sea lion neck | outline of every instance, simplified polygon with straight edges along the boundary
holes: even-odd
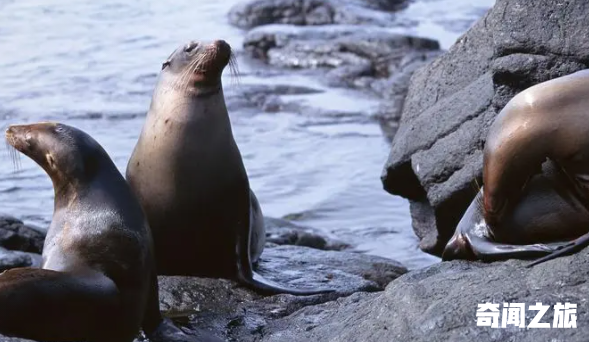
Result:
[[[164,83],[159,85],[155,90],[149,111],[150,115],[155,115],[160,119],[169,119],[174,121],[187,122],[212,116],[217,118],[221,117],[221,122],[228,120],[228,115],[222,86],[220,84],[218,89],[214,90],[209,89],[208,93],[195,96],[183,89],[171,88]]]
[[[54,210],[58,210],[72,207],[79,201],[84,199],[87,195],[96,196],[93,192],[93,189],[105,189],[110,192],[117,193],[124,188],[124,180],[118,171],[113,161],[108,157],[104,151],[101,151],[93,157],[93,162],[86,162],[85,168],[82,172],[72,175],[64,175],[53,172],[47,172],[53,184],[55,197],[54,204],[55,202]]]
[[[222,92],[222,88],[221,76],[202,77],[196,80],[190,75],[187,76],[180,72],[175,72],[164,70],[160,73],[154,94],[157,94],[158,91],[169,92],[175,92],[174,96],[196,98],[205,98]]]

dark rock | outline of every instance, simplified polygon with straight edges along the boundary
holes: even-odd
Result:
[[[409,86],[411,77],[415,71],[428,63],[436,57],[442,54],[441,50],[428,50],[424,51],[413,51],[402,57],[398,63],[390,63],[388,73],[389,77],[377,79],[370,84],[371,89],[378,94],[384,99],[376,116],[379,122],[385,136],[391,141],[397,132],[402,115],[402,111]]]
[[[265,297],[259,295],[230,280],[186,277],[159,277],[160,297],[160,308],[165,316],[175,321],[187,334],[196,336],[206,334],[224,338],[229,341],[252,341],[260,336],[272,320],[284,317],[302,308],[323,303],[361,291],[369,292],[382,291],[386,285],[408,271],[397,262],[385,258],[355,253],[323,251],[317,249],[297,246],[279,246],[266,248],[259,263],[258,270],[260,274],[270,280],[289,287],[300,288],[318,287],[336,289],[333,293],[309,296],[278,295]],[[19,339],[4,339],[0,335],[0,341],[13,342],[26,341]],[[277,225],[285,225],[279,219]]]
[[[41,264],[41,256],[37,254],[15,251],[8,250],[0,247],[0,273],[7,270],[12,268],[23,267],[39,267]]]
[[[227,107],[230,113],[235,111],[257,113],[261,111],[268,113],[285,112],[294,113],[312,118],[308,124],[317,124],[318,120],[323,124],[355,122],[362,122],[373,121],[365,112],[352,111],[334,110],[322,108],[306,101],[301,101],[299,96],[290,97],[290,95],[307,95],[320,93],[324,91],[323,89],[317,89],[301,86],[277,84],[271,84],[267,85],[263,84],[243,84],[238,87],[230,88],[225,94],[225,98]],[[302,127],[308,123],[301,123]]]
[[[301,226],[287,220],[265,217],[266,241],[278,245],[288,245],[301,246],[324,250],[343,250],[350,247],[349,245],[330,236],[325,236],[324,233],[317,229]]]
[[[370,90],[378,95],[384,100],[374,118],[378,120],[386,137],[391,141],[397,130],[410,78],[414,72],[440,54],[439,42],[429,39],[395,34],[384,28],[365,26],[343,25],[330,25],[318,27],[297,27],[289,25],[269,25],[250,30],[244,41],[245,51],[253,57],[261,59],[276,67],[300,69],[326,69],[324,80],[327,86],[358,88]]]
[[[408,63],[406,59],[408,54],[415,51],[434,51],[439,50],[439,43],[434,40],[391,33],[388,29],[350,25],[338,25],[315,27],[299,27],[284,25],[269,25],[249,31],[244,41],[244,48],[252,56],[266,60],[269,64],[282,67],[299,68],[311,68],[324,67],[333,68],[345,66],[360,66],[369,65],[372,69],[371,76],[389,76],[392,68]]]
[[[262,25],[273,24],[311,25],[344,24],[370,24],[386,26],[394,22],[394,16],[390,13],[406,7],[409,1],[404,0],[299,0],[255,0],[248,2],[239,3],[230,10],[229,17],[230,23],[241,28],[251,28]]]
[[[40,254],[42,251],[45,237],[45,233],[38,228],[26,225],[21,221],[13,217],[4,215],[0,217],[0,246],[10,250],[15,250]]]
[[[284,103],[280,96],[285,95],[299,95],[320,93],[321,90],[300,86],[276,84],[272,85],[256,84],[248,84],[233,88],[225,94],[226,101],[229,112],[240,110],[242,111],[247,108],[257,109],[261,109],[265,112],[277,112],[288,108],[291,104]]]
[[[388,192],[408,198],[412,203],[414,229],[422,239],[421,246],[422,250],[438,255],[453,232],[461,216],[477,191],[476,181],[480,182],[482,171],[482,150],[488,129],[498,111],[517,93],[532,85],[586,68],[589,63],[589,42],[583,38],[589,34],[589,3],[579,0],[571,0],[558,5],[548,0],[529,2],[521,0],[498,0],[491,10],[451,47],[448,53],[413,74],[407,97],[404,102],[401,123],[392,145],[391,152],[382,176],[384,187]]]
[[[380,291],[391,281],[407,271],[397,263],[387,259],[360,254],[318,250],[310,248],[289,246],[266,248],[259,266],[259,273],[270,280],[296,288],[315,287],[328,287],[336,289],[336,293],[310,296],[279,295],[264,297],[244,288],[230,280],[181,277],[159,277],[160,289],[160,308],[165,316],[173,319],[179,324],[184,324],[189,331],[207,331],[230,341],[252,341],[260,336],[272,320],[284,317],[302,308],[323,303],[359,291]]]
[[[285,25],[270,25],[255,29],[249,32],[244,42],[245,50],[255,58],[260,58],[277,67],[302,69],[327,69],[324,79],[328,86],[349,87],[373,91],[384,99],[383,103],[375,118],[379,121],[384,132],[391,140],[396,132],[410,78],[413,72],[441,53],[438,42],[430,39],[394,34],[385,29],[361,26],[337,25],[317,27],[297,27]]]
[[[482,342],[501,341],[586,341],[589,330],[589,317],[587,308],[584,304],[589,286],[589,253],[585,251],[573,256],[556,260],[527,269],[523,267],[526,262],[516,260],[486,264],[460,261],[440,263],[424,269],[410,272],[389,284],[384,293],[360,293],[320,305],[304,308],[287,317],[271,322],[256,341],[270,342],[287,341],[369,341],[373,342],[404,341],[478,341]],[[476,326],[476,305],[487,302],[499,304],[501,310],[503,303],[526,303],[526,327],[538,312],[529,310],[529,306],[540,302],[551,307],[540,321],[552,324],[554,315],[553,304],[569,302],[577,305],[577,329],[528,329],[511,326],[496,329]]]

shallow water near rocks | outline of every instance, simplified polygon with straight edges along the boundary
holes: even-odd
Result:
[[[4,1],[0,2],[0,116],[0,129],[10,124],[49,120],[63,122],[85,130],[103,145],[122,172],[138,137],[161,63],[179,45],[191,39],[225,39],[232,45],[239,57],[241,75],[238,79],[225,73],[225,91],[228,98],[253,85],[299,85],[319,91],[313,94],[280,96],[284,102],[302,104],[310,109],[304,113],[271,113],[256,109],[241,110],[229,103],[234,134],[243,156],[252,186],[266,215],[276,217],[286,216],[330,233],[356,246],[357,250],[398,260],[410,268],[422,267],[438,260],[418,250],[409,215],[407,200],[387,194],[382,188],[379,177],[389,151],[389,144],[383,137],[377,122],[370,119],[378,104],[376,99],[356,91],[327,88],[311,75],[272,70],[258,63],[249,61],[240,55],[243,32],[227,24],[226,13],[239,0],[198,1],[178,0],[172,4],[157,0],[138,1],[42,0]],[[53,189],[50,181],[41,168],[24,156],[20,157],[20,168],[15,172],[7,150],[0,154],[0,211],[47,228],[53,209]],[[399,15],[407,24],[396,31],[435,38],[446,48],[493,4],[494,0],[479,1],[475,4],[468,0],[417,0]]]

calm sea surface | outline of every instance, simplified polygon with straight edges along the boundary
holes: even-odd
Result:
[[[228,24],[226,14],[238,0],[197,1],[181,0],[172,2],[157,0],[130,1],[52,0],[1,0],[0,6],[0,130],[9,124],[50,120],[63,122],[83,129],[100,142],[123,173],[141,128],[161,62],[179,45],[191,39],[226,39],[235,49],[240,51],[244,33]],[[411,226],[407,200],[384,193],[379,177],[389,149],[377,123],[363,118],[313,116],[286,112],[270,113],[234,110],[230,113],[235,137],[242,152],[252,187],[258,196],[265,214],[272,217],[295,216],[304,224],[321,229],[357,246],[357,250],[396,259],[411,268],[422,267],[438,260],[419,251]],[[47,228],[53,209],[53,190],[48,177],[38,166],[24,156],[20,158],[21,168],[16,172],[7,152],[0,150],[0,211]],[[240,58],[240,82],[225,81],[226,94],[254,84],[302,85],[322,90],[318,95],[283,96],[282,101],[295,101],[313,108],[350,113],[371,113],[378,106],[375,99],[355,91],[327,88],[311,76],[282,72],[260,77],[260,63],[249,63]],[[417,0],[399,15],[414,24],[396,29],[400,32],[435,38],[447,49],[495,0]]]

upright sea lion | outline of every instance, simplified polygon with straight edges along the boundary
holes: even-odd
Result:
[[[126,173],[127,180],[143,206],[153,233],[158,273],[169,275],[187,275],[232,278],[257,291],[270,294],[284,293],[305,295],[331,291],[319,289],[298,290],[281,287],[262,278],[253,272],[253,268],[264,248],[265,236],[262,212],[255,196],[251,190],[240,152],[234,139],[222,89],[221,74],[230,61],[232,54],[230,46],[224,41],[219,40],[208,44],[193,41],[175,50],[163,64],[148,113],[137,144],[129,161]]]
[[[42,268],[16,268],[0,274],[0,334],[45,341],[61,341],[131,342],[143,326],[147,335],[155,337],[151,341],[194,341],[160,316],[157,281],[154,265],[152,239],[142,208],[108,155],[96,141],[82,131],[66,125],[53,123],[39,123],[27,125],[13,125],[6,130],[7,142],[40,165],[51,178],[55,193],[54,214],[44,245]]]
[[[536,257],[558,251],[549,258],[569,252],[574,248],[579,248],[579,241],[570,242],[589,231],[589,96],[589,70],[584,70],[533,86],[516,95],[497,116],[489,131],[484,150],[483,180],[484,190],[471,205],[458,226],[457,232],[446,248],[444,254],[448,259],[470,254],[493,260],[515,257],[520,258]],[[472,240],[466,237],[477,235],[476,230],[489,232],[485,238]]]

